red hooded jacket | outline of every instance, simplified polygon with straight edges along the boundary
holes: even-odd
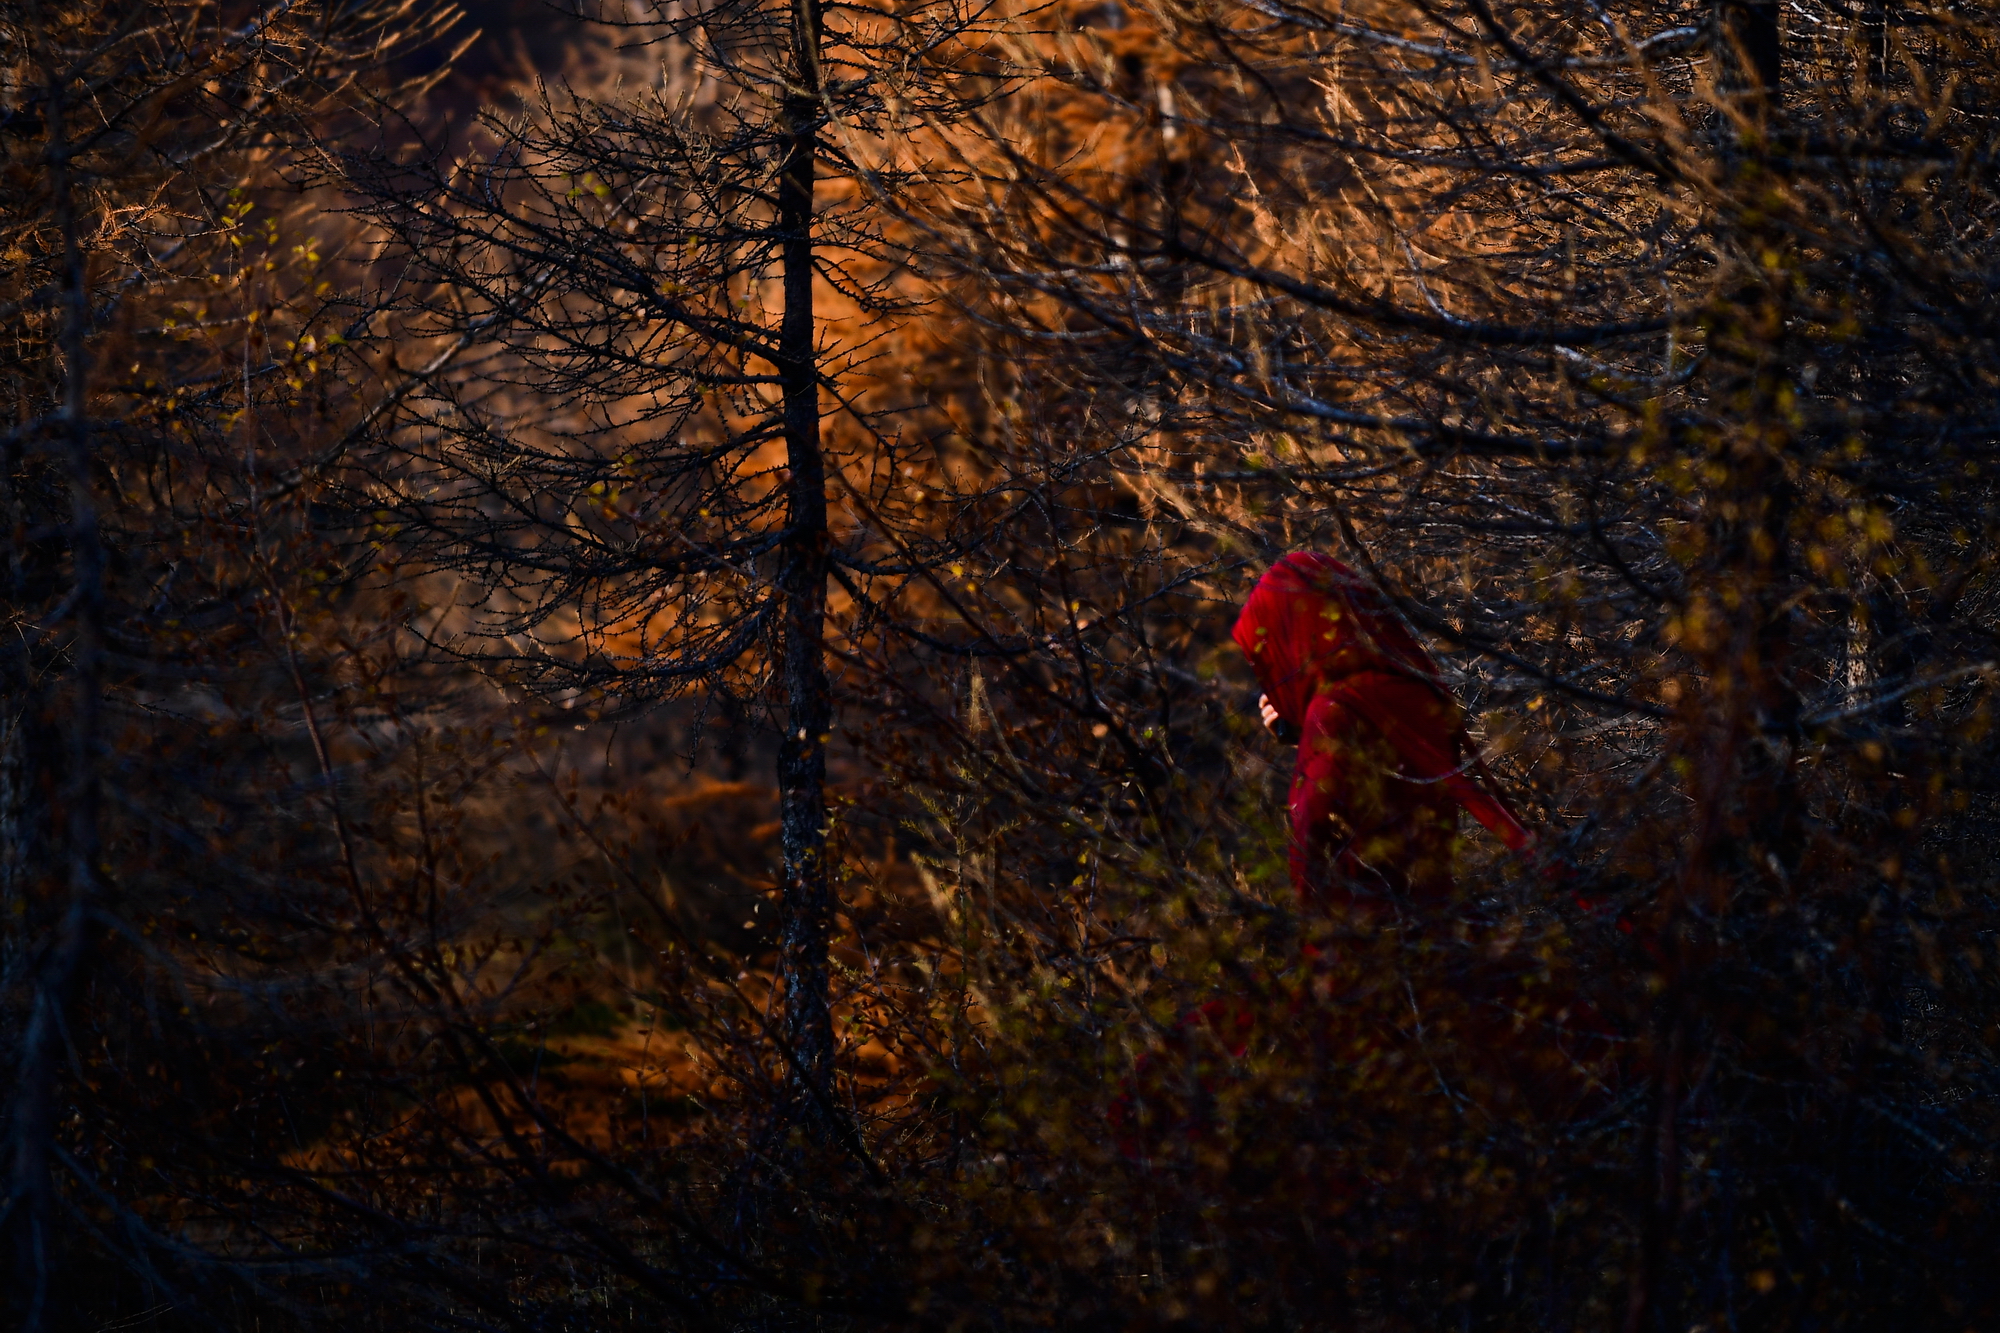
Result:
[[[1474,780],[1479,763],[1464,731],[1463,715],[1429,655],[1355,570],[1328,556],[1302,551],[1285,556],[1259,579],[1232,631],[1279,716],[1301,733],[1290,801],[1292,881],[1304,904],[1322,903],[1331,891],[1351,895],[1370,886],[1429,895],[1448,892],[1458,811],[1465,809],[1516,851],[1535,841],[1503,801]]]

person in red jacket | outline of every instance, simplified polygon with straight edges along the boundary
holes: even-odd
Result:
[[[1436,898],[1449,893],[1459,810],[1466,810],[1516,852],[1528,848],[1535,839],[1500,798],[1480,784],[1483,768],[1465,732],[1463,712],[1427,652],[1354,569],[1327,555],[1298,551],[1281,558],[1259,580],[1234,626],[1233,637],[1252,664],[1265,695],[1260,701],[1267,726],[1299,744],[1289,803],[1291,879],[1303,905],[1317,907],[1393,894]]]
[[[1460,812],[1469,812],[1516,853],[1529,850],[1537,840],[1494,791],[1465,731],[1464,714],[1431,657],[1370,585],[1348,566],[1328,556],[1300,551],[1283,557],[1261,577],[1234,624],[1233,637],[1252,664],[1264,693],[1260,703],[1267,726],[1299,746],[1289,798],[1291,878],[1303,908],[1361,908],[1406,895],[1437,906],[1450,896]],[[1203,1103],[1234,1075],[1208,1061],[1207,1042],[1231,1060],[1240,1060],[1260,1031],[1275,1041],[1297,1035],[1297,1015],[1312,1002],[1304,990],[1271,996],[1219,995],[1192,1006],[1173,1027],[1172,1061],[1143,1056],[1108,1108],[1121,1153],[1139,1160],[1168,1145],[1192,1144],[1214,1130]],[[1503,977],[1464,981],[1457,1017],[1446,1023],[1481,1074],[1483,1093],[1517,1095],[1541,1114],[1567,1114],[1598,1081],[1606,1028],[1583,1004],[1523,993]],[[1318,1011],[1338,1027],[1346,1060],[1358,1065],[1396,1039],[1352,1016],[1346,1001]],[[1308,943],[1304,957],[1336,986],[1369,987],[1369,966]],[[1356,1192],[1359,1181],[1337,1172],[1324,1183],[1337,1194]],[[1282,1025],[1259,1022],[1273,1001],[1292,1016]],[[1516,1013],[1533,1019],[1533,1029],[1514,1023]]]

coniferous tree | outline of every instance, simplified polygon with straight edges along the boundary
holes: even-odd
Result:
[[[828,947],[838,900],[828,847],[827,748],[834,738],[835,693],[828,667],[828,625],[868,622],[878,578],[898,587],[941,560],[927,534],[877,503],[927,451],[863,392],[875,327],[912,305],[872,199],[908,169],[912,129],[953,108],[940,58],[965,47],[978,11],[949,3],[898,8],[731,0],[609,23],[628,52],[628,77],[607,87],[546,89],[528,117],[482,121],[469,156],[415,153],[344,168],[412,276],[405,337],[467,351],[413,395],[355,479],[355,512],[382,514],[398,546],[426,567],[462,574],[478,592],[448,629],[449,650],[597,720],[691,694],[752,699],[779,733],[776,775],[783,837],[780,1049],[803,1104],[826,1111],[836,1046],[828,1005]]]
[[[180,1079],[152,1008],[186,981],[172,950],[141,943],[171,920],[227,920],[227,897],[188,846],[226,846],[200,795],[225,805],[244,796],[233,772],[193,780],[196,718],[244,694],[243,651],[270,611],[263,598],[297,569],[271,552],[288,518],[263,504],[269,473],[295,459],[322,382],[321,347],[346,327],[328,318],[315,235],[295,231],[292,253],[277,249],[278,219],[250,196],[277,183],[268,160],[346,102],[359,75],[432,32],[396,4],[313,5],[27,3],[0,10],[0,149],[5,161],[0,302],[7,330],[0,364],[10,415],[0,459],[9,635],[0,668],[0,1056],[9,1301],[21,1328],[73,1326],[104,1301],[154,1279],[169,1290],[202,1267],[174,1262],[175,1243],[140,1219],[128,1133],[156,1118]],[[105,1268],[122,1273],[108,1292],[93,1289]]]

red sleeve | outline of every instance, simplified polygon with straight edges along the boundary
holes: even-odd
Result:
[[[1349,836],[1345,824],[1353,758],[1348,742],[1359,719],[1332,694],[1320,694],[1307,706],[1290,795],[1290,867],[1292,882],[1303,903],[1316,897],[1330,868],[1331,855]]]
[[[1464,734],[1459,709],[1425,685],[1381,674],[1367,673],[1344,680],[1339,692],[1347,709],[1371,723],[1395,749],[1406,777],[1436,785],[1517,853],[1532,843],[1535,839],[1500,798],[1484,789],[1466,769],[1470,748]]]
[[[1457,706],[1424,684],[1384,673],[1356,673],[1313,698],[1307,707],[1290,796],[1290,873],[1302,902],[1311,903],[1325,891],[1336,855],[1356,833],[1367,836],[1386,830],[1398,833],[1426,807],[1464,808],[1516,852],[1535,840],[1504,802],[1465,771],[1466,743]]]

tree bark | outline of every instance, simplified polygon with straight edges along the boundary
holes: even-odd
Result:
[[[1747,94],[1768,111],[1777,109],[1782,97],[1782,41],[1779,5],[1773,0],[1716,0],[1716,17],[1725,65],[1724,90]]]
[[[61,910],[53,915],[53,937],[28,964],[33,983],[19,1044],[9,1125],[7,1218],[15,1264],[14,1296],[25,1333],[47,1326],[51,1277],[58,1261],[52,1165],[56,1149],[57,1095],[71,1004],[81,984],[90,954],[92,913],[100,870],[98,761],[105,559],[90,463],[91,446],[86,383],[90,307],[65,126],[67,82],[43,32],[38,34],[47,86],[47,147],[54,225],[64,247],[61,416],[69,499],[67,531],[71,563],[69,666],[67,688],[53,692],[69,742],[56,817],[61,865],[52,855],[42,868],[28,866],[64,888]]]
[[[780,975],[783,987],[783,1034],[793,1062],[794,1102],[824,1107],[835,1049],[829,1004],[828,948],[835,903],[828,859],[825,749],[831,725],[830,688],[823,651],[829,555],[815,337],[813,215],[820,91],[820,15],[817,0],[793,0],[794,87],[784,100],[783,115],[788,139],[778,194],[785,302],[779,344],[789,481],[787,527],[781,553],[778,585],[783,604],[782,682],[788,717],[778,765],[783,861]]]

